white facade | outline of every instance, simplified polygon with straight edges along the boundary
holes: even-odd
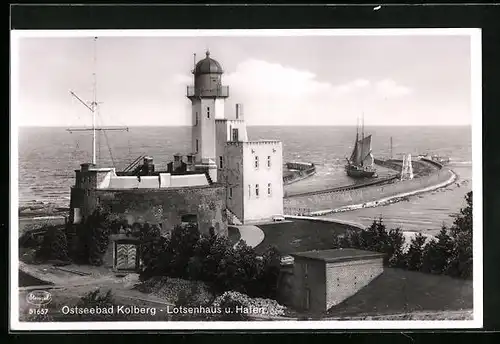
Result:
[[[243,203],[244,207],[243,222],[265,220],[269,220],[274,216],[283,214],[283,176],[282,144],[280,141],[272,140],[264,141],[252,141],[243,143],[243,176],[242,180],[243,192]]]

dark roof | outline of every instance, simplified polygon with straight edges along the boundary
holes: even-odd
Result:
[[[290,255],[294,257],[295,259],[299,258],[303,258],[323,261],[326,262],[337,262],[346,261],[367,259],[374,258],[380,258],[384,256],[384,254],[376,252],[359,250],[355,249],[347,248],[342,249],[333,249],[317,251],[312,251],[292,253]]]
[[[219,62],[209,57],[211,52],[207,51],[206,54],[206,58],[199,61],[196,65],[194,72],[195,75],[208,74],[222,74],[223,72],[222,68]]]

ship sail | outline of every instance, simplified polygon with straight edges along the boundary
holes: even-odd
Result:
[[[374,159],[372,153],[371,141],[372,135],[368,135],[368,136],[359,141],[358,148],[359,146],[360,154],[360,161],[362,166],[373,166]]]
[[[358,134],[356,134],[356,139],[353,151],[350,158],[350,162],[356,165],[360,163],[360,158],[359,160],[360,155],[360,151],[358,145],[359,137],[358,139]]]

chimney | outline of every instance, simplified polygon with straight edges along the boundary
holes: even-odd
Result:
[[[187,171],[193,171],[195,170],[194,159],[194,155],[195,154],[191,153],[187,155],[187,165],[186,167]]]
[[[236,119],[243,120],[243,104],[237,103],[236,106]]]
[[[181,167],[182,163],[182,155],[180,153],[176,153],[175,155],[174,153],[173,170],[174,171],[175,171]]]
[[[143,170],[146,175],[152,175],[154,171],[154,169],[153,158],[151,157],[146,156],[143,160]]]

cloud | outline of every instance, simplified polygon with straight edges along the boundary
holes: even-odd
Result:
[[[385,79],[376,83],[376,89],[377,93],[384,97],[397,97],[407,95],[413,92],[412,91],[412,90],[407,87],[400,85],[399,85],[393,80],[389,79]]]
[[[410,89],[389,79],[373,82],[367,79],[360,78],[340,84],[335,84],[321,80],[312,72],[261,60],[249,59],[240,63],[233,72],[224,75],[223,83],[230,86],[230,95],[227,111],[231,112],[235,102],[244,103],[245,111],[245,117],[249,124],[283,124],[331,124],[353,124],[364,106],[369,106],[370,102],[382,99],[405,96],[411,93]],[[175,83],[191,84],[193,78],[186,75],[178,75],[173,79]]]

